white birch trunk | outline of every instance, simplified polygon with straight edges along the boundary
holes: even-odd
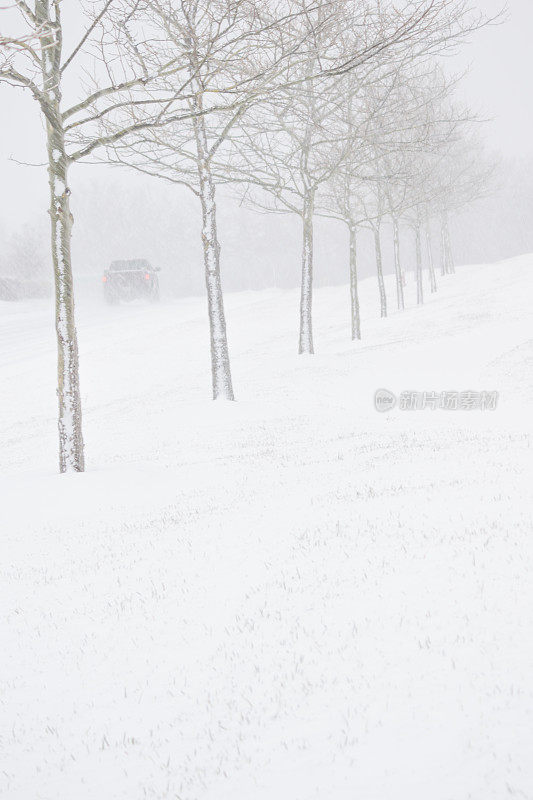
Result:
[[[376,264],[379,290],[380,300],[380,309],[381,317],[383,318],[387,317],[387,301],[384,281],[383,272],[380,227],[378,226],[374,228],[375,253],[376,257]]]
[[[426,241],[427,249],[430,280],[430,287],[431,293],[435,293],[437,290],[437,286],[432,247],[431,234],[429,223],[430,222],[426,222]]]
[[[35,5],[39,24],[44,32],[41,38],[43,86],[44,101],[42,105],[46,125],[50,197],[51,243],[55,290],[55,322],[58,357],[58,393],[59,467],[61,472],[84,470],[84,448],[82,430],[82,417],[79,378],[79,361],[74,309],[74,298],[71,253],[71,235],[73,219],[70,209],[70,190],[68,184],[68,159],[65,149],[63,123],[60,108],[61,98],[60,81],[61,40],[58,26],[53,27],[48,0],[41,0]],[[55,13],[59,15],[59,7],[54,4]]]
[[[416,241],[416,273],[417,295],[417,304],[421,305],[424,301],[423,283],[422,262],[421,233],[421,224],[418,222],[415,229]]]
[[[446,269],[448,274],[455,274],[455,267],[452,253],[451,242],[449,227],[448,217],[449,216],[445,215],[444,220],[444,241],[446,253]]]
[[[356,235],[356,227],[350,222],[349,227],[350,243],[349,247],[350,253],[350,287],[351,309],[351,332],[352,340],[361,340],[361,330],[360,311],[358,291]]]
[[[397,304],[399,310],[404,310],[404,300],[403,285],[401,269],[400,246],[400,236],[398,219],[394,216],[393,221],[394,249],[395,277],[396,282]]]
[[[304,196],[302,216],[303,230],[302,265],[300,317],[299,354],[313,354],[312,307],[313,275],[313,224],[315,189],[308,189]]]
[[[198,158],[197,162],[202,212],[202,237],[210,330],[210,337],[213,399],[234,400],[227,337],[220,269],[220,247],[217,230],[215,187],[208,157],[208,144],[204,120],[204,116],[194,116],[193,122]],[[201,99],[197,96],[194,102],[194,111],[201,112]]]
[[[446,232],[445,228],[444,215],[441,220],[441,276],[445,276],[448,272],[447,261],[447,255]]]

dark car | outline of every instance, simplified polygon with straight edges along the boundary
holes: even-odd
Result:
[[[157,274],[160,270],[151,266],[149,261],[142,259],[122,260],[112,262],[109,268],[104,272],[103,279],[105,300],[110,304],[115,304],[122,300],[130,301],[139,298],[145,298],[152,302],[157,302],[159,298],[159,282]]]

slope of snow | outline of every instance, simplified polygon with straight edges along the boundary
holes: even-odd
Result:
[[[87,474],[56,476],[56,449],[53,328],[48,303],[2,304],[0,310],[1,450],[0,789],[0,796],[15,800],[250,800],[501,800],[505,797],[533,798],[533,640],[530,413],[533,394],[531,316],[532,256],[492,265],[462,268],[420,307],[380,320],[374,281],[362,282],[363,343],[350,343],[347,288],[335,287],[315,292],[315,357],[296,356],[298,292],[268,291],[227,296],[227,315],[237,403],[211,403],[205,302],[200,298],[112,308],[80,303],[79,322]],[[394,390],[498,390],[501,398],[497,411],[374,411],[373,394],[379,387]]]

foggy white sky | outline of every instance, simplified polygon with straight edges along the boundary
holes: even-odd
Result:
[[[533,30],[533,0],[507,0],[509,20],[505,23],[480,32],[457,60],[461,64],[470,65],[470,72],[465,81],[464,89],[470,103],[492,120],[486,127],[485,134],[489,146],[502,151],[506,156],[533,155],[533,103],[531,34]],[[506,0],[478,0],[479,7],[489,15],[497,14]]]
[[[465,81],[464,90],[468,101],[475,110],[491,120],[486,126],[485,135],[489,148],[503,151],[504,155],[512,157],[525,155],[533,157],[533,107],[531,35],[533,28],[533,0],[508,0],[509,19],[505,24],[478,32],[451,65],[454,70],[470,66],[470,73]],[[41,218],[47,205],[46,170],[17,165],[9,157],[28,162],[44,161],[45,153],[36,104],[29,95],[17,89],[0,87],[0,106],[3,110],[0,128],[0,184],[2,188],[2,210],[0,214],[0,240],[35,214]],[[105,167],[77,166],[72,175],[73,185],[81,178],[84,184],[91,176],[100,177]],[[506,0],[477,0],[480,7],[488,14],[496,13]],[[129,179],[124,173],[113,171],[110,178],[128,183]],[[11,113],[5,113],[6,103]]]

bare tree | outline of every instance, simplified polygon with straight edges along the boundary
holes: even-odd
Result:
[[[145,4],[132,0],[105,1],[96,12],[91,4],[86,16],[86,28],[76,41],[70,41],[62,22],[63,3],[58,0],[36,0],[32,3],[14,0],[4,14],[14,33],[0,37],[0,82],[27,90],[37,102],[43,115],[48,159],[52,256],[55,287],[56,329],[58,350],[59,452],[60,471],[84,471],[84,462],[77,334],[75,325],[71,246],[73,220],[69,171],[72,164],[91,154],[96,149],[120,138],[130,132],[131,122],[120,125],[118,121],[121,110],[135,103],[153,111],[139,125],[162,124],[163,109],[167,116],[177,113],[174,97],[165,93],[161,79],[182,69],[174,57],[154,63]],[[63,101],[65,77],[77,62],[83,67],[83,79],[81,97],[65,109]],[[115,131],[109,136],[101,133],[102,120],[115,119]]]
[[[3,13],[14,34],[0,36],[0,82],[27,90],[39,104],[45,124],[50,194],[51,237],[55,292],[58,354],[59,450],[60,471],[84,471],[84,458],[77,335],[75,322],[71,248],[72,227],[70,171],[71,165],[144,130],[162,130],[165,125],[203,119],[209,112],[237,110],[242,98],[233,80],[229,84],[213,86],[207,101],[199,96],[201,61],[194,66],[194,42],[187,42],[190,58],[185,59],[170,35],[162,41],[161,27],[170,25],[168,15],[176,6],[186,18],[198,10],[204,21],[213,3],[184,0],[179,4],[146,0],[105,0],[87,4],[85,31],[72,41],[63,24],[61,0],[14,0]],[[225,28],[226,17],[221,17],[215,40],[215,52],[210,64],[217,63],[217,47],[222,38],[236,66],[239,62],[244,39],[236,26],[229,37]],[[217,250],[208,177],[204,169],[203,190],[205,214],[204,234],[212,264]],[[255,33],[274,30],[267,13],[257,21],[253,20],[259,4],[234,0],[233,9],[239,9],[239,25],[246,16],[252,18]],[[219,316],[214,338],[220,355],[225,337],[223,314]],[[78,84],[78,92],[65,107],[63,97],[67,87]],[[289,26],[292,12],[280,2],[278,12]],[[197,145],[202,148],[202,124],[196,125]],[[212,272],[212,297],[218,294],[215,268]],[[242,86],[253,77],[242,72],[238,82]],[[77,64],[77,81],[65,81]],[[218,357],[224,374],[224,353]],[[224,389],[231,396],[231,382]]]
[[[431,230],[431,223],[429,217],[427,215],[425,225],[427,254],[430,279],[430,289],[431,293],[435,293],[437,290],[437,284],[433,253]]]
[[[220,271],[220,250],[216,214],[216,184],[230,180],[245,182],[248,166],[253,170],[252,182],[272,188],[278,204],[293,211],[294,193],[290,182],[296,172],[290,167],[291,176],[281,174],[288,166],[283,148],[292,146],[292,156],[310,162],[311,133],[317,114],[323,114],[333,99],[331,89],[340,77],[377,58],[379,37],[384,35],[371,4],[354,21],[373,22],[373,37],[355,43],[350,31],[354,22],[353,10],[337,0],[293,0],[283,3],[264,4],[249,0],[198,0],[177,5],[150,0],[149,7],[159,31],[159,45],[168,56],[178,53],[189,71],[191,125],[176,124],[162,129],[146,127],[112,145],[111,160],[188,187],[199,197],[202,209],[202,236],[209,310],[214,397],[233,398]],[[302,263],[301,351],[313,351],[310,315],[312,288],[312,218],[316,187],[308,172],[301,210],[305,242]],[[276,139],[280,161],[269,160],[276,176],[251,164],[259,157],[258,136],[271,151],[275,144],[263,138],[270,125],[270,136]],[[404,25],[405,20],[394,15],[387,22],[390,44],[412,39],[412,31]],[[204,114],[206,99],[223,90],[233,101],[218,113]],[[228,171],[227,140],[240,140],[240,151],[249,150],[236,168],[234,159]],[[412,8],[412,22],[429,13],[425,4]],[[293,121],[280,120],[279,108],[288,109]],[[138,105],[130,108],[136,122],[140,119]],[[176,87],[173,78],[168,83],[169,91]],[[332,170],[328,163],[324,176]]]
[[[246,123],[246,113],[251,107],[265,102],[271,94],[303,83],[297,67],[302,60],[308,62],[308,49],[318,31],[330,23],[330,2],[265,4],[249,0],[206,0],[170,5],[159,0],[151,0],[150,6],[163,51],[177,55],[188,71],[190,92],[188,103],[191,114],[190,123],[180,121],[160,129],[146,127],[113,144],[108,156],[111,161],[187,187],[199,198],[202,211],[202,238],[210,327],[213,397],[234,400],[222,289],[216,202],[216,185],[234,179],[228,169],[227,143]],[[209,98],[222,92],[230,98],[227,106],[205,114]],[[315,62],[312,79],[324,69]],[[170,92],[177,88],[171,78],[167,83]],[[138,120],[138,108],[132,106],[131,113]],[[329,63],[328,72],[336,70],[334,64]]]
[[[323,31],[315,37],[316,49],[302,69],[305,88],[282,93],[267,111],[262,108],[254,126],[248,126],[240,151],[244,165],[241,169],[252,186],[259,186],[271,196],[271,210],[293,212],[302,218],[302,268],[299,352],[313,353],[312,321],[313,221],[317,191],[338,170],[344,171],[345,181],[351,169],[345,169],[344,160],[350,157],[350,129],[337,118],[345,100],[337,101],[342,85],[309,79],[314,63],[325,57],[331,41],[344,42],[348,39],[347,28],[361,32],[363,54],[354,70],[359,91],[366,85],[383,81],[387,91],[399,65],[451,49],[464,34],[481,23],[480,17],[471,18],[466,4],[432,2],[424,7],[424,14],[418,17],[422,4],[410,4],[401,12],[389,4],[364,4],[350,9],[351,26],[344,25],[346,8],[340,3],[338,31],[334,37]],[[384,174],[375,175],[373,185],[366,175],[367,189],[362,195],[367,198],[372,185],[374,192],[374,208],[368,199],[365,217],[374,234],[381,314],[386,317],[387,307],[381,246],[381,223],[387,212],[384,193]],[[352,267],[352,332],[356,335],[359,327],[354,288],[356,270]],[[268,207],[262,195],[248,190],[246,198],[262,207]],[[370,157],[374,173],[383,170],[375,148]],[[351,259],[355,266],[355,228],[351,238]],[[371,118],[373,111],[366,109],[362,117]],[[370,104],[372,110],[379,105],[379,100]]]
[[[202,205],[204,254],[210,318],[214,397],[233,398],[220,275],[220,250],[216,222],[215,184],[227,180],[244,181],[252,149],[258,158],[256,130],[262,136],[269,119],[281,153],[291,127],[293,155],[310,163],[311,133],[317,112],[323,114],[332,98],[327,91],[343,75],[378,57],[381,45],[412,41],[413,35],[404,18],[391,14],[385,34],[382,28],[383,16],[377,15],[371,2],[354,20],[353,10],[337,0],[298,0],[269,6],[248,0],[200,1],[174,5],[151,0],[150,8],[159,27],[165,53],[179,53],[190,72],[192,125],[157,130],[145,128],[113,146],[113,160],[185,185],[198,194]],[[301,352],[312,351],[310,315],[312,288],[312,218],[316,187],[308,171],[302,206],[304,240],[302,269]],[[293,211],[293,189],[281,175],[269,176],[253,168],[253,182],[273,186],[278,202]],[[229,175],[224,163],[226,140],[237,132],[250,151],[236,170],[234,164]],[[234,104],[210,120],[203,114],[205,98],[229,86]],[[366,22],[373,34],[356,43],[349,33],[354,22]],[[424,2],[411,9],[412,23],[434,13]],[[293,115],[292,123],[280,125],[279,107],[287,108]],[[294,115],[295,97],[300,107]],[[131,112],[139,119],[137,106]],[[328,164],[324,177],[332,170]]]
[[[498,170],[499,160],[492,155],[487,155],[479,138],[477,126],[473,125],[460,140],[454,143],[442,161],[437,183],[437,190],[431,212],[439,219],[441,234],[442,275],[455,273],[455,265],[452,250],[449,221],[450,215],[491,194],[494,189],[494,180]]]
[[[383,156],[389,177],[386,190],[393,224],[395,244],[395,261],[398,284],[398,268],[397,243],[399,235],[399,217],[403,217],[413,230],[415,239],[417,303],[421,305],[424,301],[423,276],[422,229],[425,224],[431,292],[437,290],[429,230],[429,221],[436,203],[438,203],[443,191],[442,178],[446,173],[449,156],[463,139],[471,120],[469,111],[458,106],[452,99],[457,80],[446,79],[440,68],[435,68],[423,75],[409,74],[402,91],[405,97],[402,107],[405,120],[402,127],[398,126],[396,134],[398,142],[393,154],[394,167],[391,169],[391,156],[387,153]]]
[[[346,225],[349,238],[348,258],[349,270],[351,337],[353,341],[361,339],[361,321],[358,282],[357,239],[358,229],[367,221],[364,215],[363,205],[360,198],[360,171],[363,166],[360,162],[361,156],[365,164],[365,148],[358,146],[353,120],[353,95],[347,95],[347,101],[343,113],[346,117],[346,122],[353,135],[350,140],[344,159],[321,189],[318,200],[318,214],[338,220]]]
[[[393,198],[398,167],[395,163],[395,150],[400,146],[396,141],[399,116],[403,128],[408,110],[398,91],[398,81],[403,68],[401,64],[386,65],[370,75],[368,83],[361,85],[360,80],[345,78],[343,89],[346,100],[340,113],[349,143],[344,160],[321,193],[321,208],[324,215],[340,220],[348,226],[350,237],[350,283],[352,339],[361,339],[361,329],[357,282],[356,253],[356,232],[358,227],[371,227],[374,237],[381,315],[387,316],[387,300],[384,281],[381,242],[381,228],[384,217],[399,205],[397,198]],[[399,269],[399,239],[395,235],[395,262]],[[403,293],[398,295],[399,307],[403,307]]]

